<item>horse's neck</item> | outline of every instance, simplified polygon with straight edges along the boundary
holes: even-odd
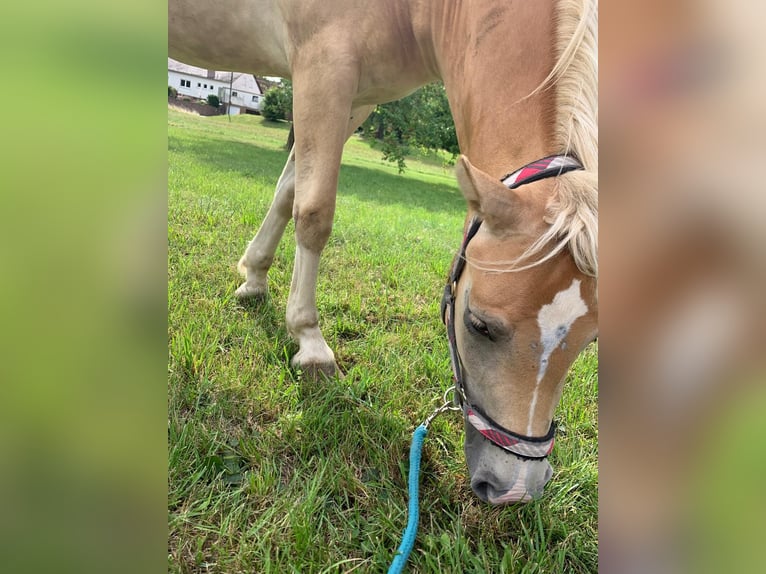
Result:
[[[449,0],[430,4],[431,37],[434,48],[434,59],[446,87],[461,149],[477,167],[496,178],[527,163],[555,152],[554,129],[556,99],[553,89],[542,90],[527,98],[545,80],[555,61],[555,0],[515,1],[480,0],[476,1]]]

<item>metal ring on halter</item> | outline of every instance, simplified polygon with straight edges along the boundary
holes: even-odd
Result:
[[[446,390],[443,396],[443,404],[435,409],[425,420],[422,425],[427,429],[430,424],[437,416],[443,412],[448,411],[458,411],[463,410],[459,407],[452,406],[453,401],[447,398],[447,396],[450,392],[455,390],[454,385]]]
[[[445,391],[442,401],[443,400],[445,404],[450,404],[450,403],[454,405],[454,398],[449,400],[448,396],[450,393],[456,391],[456,387],[457,386],[453,385]],[[450,406],[444,410],[457,411],[462,411],[462,407],[458,406]]]

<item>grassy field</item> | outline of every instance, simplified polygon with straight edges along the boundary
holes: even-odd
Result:
[[[278,250],[270,276],[271,298],[263,302],[241,305],[232,295],[240,281],[235,264],[266,212],[286,156],[287,125],[266,123],[257,116],[205,118],[168,110],[169,261],[168,266],[169,332],[168,434],[169,572],[381,572],[387,569],[406,523],[406,468],[411,431],[431,411],[451,381],[446,337],[438,315],[439,300],[450,261],[460,242],[464,205],[451,173],[436,156],[408,160],[409,170],[402,176],[366,143],[353,138],[347,145],[341,170],[335,225],[323,258],[317,292],[322,328],[346,379],[309,384],[289,369],[289,359],[296,350],[283,325],[294,250],[291,224]],[[520,507],[493,508],[479,501],[470,490],[462,447],[462,422],[454,412],[435,420],[425,444],[421,480],[421,527],[408,572],[597,572],[597,349],[592,346],[581,356],[571,372],[558,415],[560,433],[551,460],[555,474],[541,499]]]

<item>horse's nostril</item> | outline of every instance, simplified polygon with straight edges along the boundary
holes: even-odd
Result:
[[[524,488],[520,489],[513,488],[506,490],[497,490],[493,485],[488,482],[482,481],[477,481],[471,484],[472,489],[478,498],[485,502],[495,505],[517,503],[522,502],[527,502],[533,498]]]
[[[553,471],[552,467],[546,462],[546,463],[543,480],[542,483],[542,487],[544,487],[552,477]]]
[[[488,482],[481,481],[471,484],[472,489],[477,496],[484,502],[489,502],[489,494],[490,486]]]

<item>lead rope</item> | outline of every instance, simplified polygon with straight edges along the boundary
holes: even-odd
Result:
[[[448,400],[447,395],[455,388],[454,386],[445,391],[443,404],[439,407],[420,425],[414,431],[410,449],[408,479],[408,521],[396,554],[388,570],[388,574],[401,574],[414,544],[416,538],[419,519],[419,487],[420,467],[423,443],[428,431],[428,426],[441,413],[450,410],[462,410],[458,407],[452,406],[452,401]]]

